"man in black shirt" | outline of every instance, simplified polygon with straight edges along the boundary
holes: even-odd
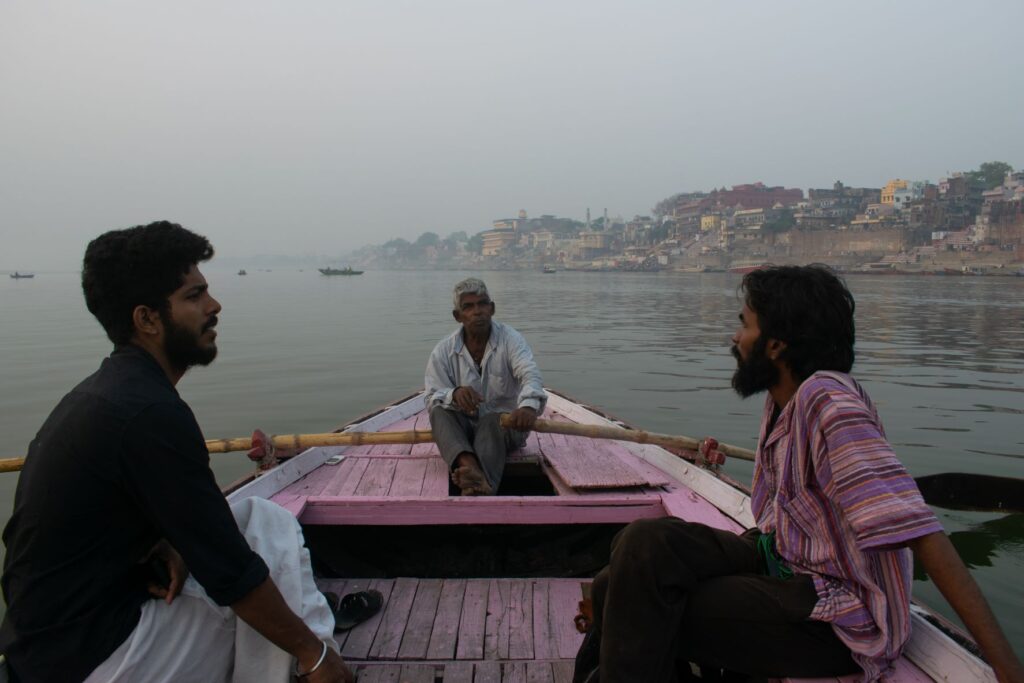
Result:
[[[83,288],[88,306],[116,347],[100,368],[61,399],[31,444],[17,488],[14,512],[2,536],[7,548],[2,585],[7,611],[0,629],[0,647],[18,681],[144,680],[211,681],[238,679],[245,667],[262,666],[260,681],[293,662],[303,681],[351,681],[353,677],[336,651],[330,610],[315,588],[298,526],[282,509],[257,498],[230,507],[215,483],[200,427],[174,386],[190,366],[210,364],[216,355],[215,328],[220,307],[196,265],[214,255],[208,240],[174,224],[162,222],[104,234],[88,245],[84,261]],[[256,633],[266,639],[253,648],[278,659],[268,664],[234,647]],[[275,543],[294,555],[285,560],[275,555]],[[260,543],[260,529],[273,532],[267,544]],[[242,531],[263,551],[266,560],[252,549]],[[281,563],[304,572],[280,573]]]

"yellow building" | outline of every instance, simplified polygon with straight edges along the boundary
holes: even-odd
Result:
[[[895,204],[895,195],[898,190],[906,190],[908,186],[908,180],[894,179],[888,182],[881,192],[881,203],[891,205]]]
[[[725,218],[718,214],[709,214],[701,216],[701,231],[706,232],[719,231],[723,229],[725,222]]]

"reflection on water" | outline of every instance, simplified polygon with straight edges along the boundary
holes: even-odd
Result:
[[[521,330],[532,344],[547,384],[648,430],[693,436],[714,435],[725,443],[754,446],[763,399],[739,400],[728,386],[735,364],[727,349],[737,322],[739,277],[728,273],[682,274],[557,273],[369,272],[358,278],[324,278],[306,271],[252,271],[245,279],[213,265],[203,270],[222,305],[218,362],[189,374],[178,387],[210,437],[242,436],[258,426],[271,433],[321,432],[421,387],[426,356],[437,340],[452,330],[450,288],[466,275],[483,275],[497,304],[497,318]],[[899,455],[914,475],[962,471],[1021,477],[1024,452],[1024,278],[892,277],[850,276],[848,283],[856,298],[858,338],[855,374],[872,394]],[[39,273],[32,282],[0,281],[0,430],[13,455],[20,455],[51,408],[69,387],[93,370],[109,346],[84,307],[76,275]],[[1024,603],[1019,520],[1002,523],[961,513],[939,511],[958,548],[967,556],[1018,650],[1024,653],[1024,618],[1014,606]],[[214,469],[222,480],[230,480],[249,468],[243,457],[215,456]],[[9,511],[14,477],[0,477],[0,506]],[[726,470],[738,479],[749,481],[750,464],[730,461]],[[942,604],[929,584],[918,584],[914,590],[930,603]]]

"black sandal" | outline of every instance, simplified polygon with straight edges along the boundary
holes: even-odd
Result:
[[[365,621],[377,613],[383,605],[383,595],[377,590],[372,589],[348,594],[341,598],[336,609],[332,606],[335,618],[335,632],[346,631]]]

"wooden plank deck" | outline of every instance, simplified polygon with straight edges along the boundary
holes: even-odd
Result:
[[[395,579],[320,579],[319,588],[342,594],[373,587],[385,594],[385,607],[372,619],[336,637],[344,657],[355,668],[359,681],[472,681],[548,681],[558,683],[571,681],[572,661],[583,638],[572,623],[587,580],[554,578],[538,579],[421,579],[404,577]]]

